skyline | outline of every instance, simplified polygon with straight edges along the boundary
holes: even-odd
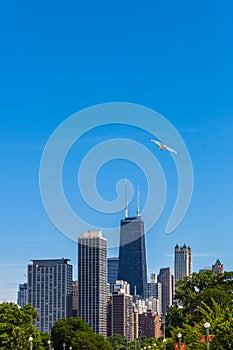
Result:
[[[52,0],[49,4],[43,0],[39,3],[8,3],[3,1],[0,5],[1,44],[2,50],[0,69],[0,144],[1,166],[0,178],[1,194],[1,220],[0,301],[15,301],[19,283],[25,282],[26,268],[31,259],[69,258],[77,271],[77,244],[60,233],[50,220],[43,206],[39,186],[39,169],[43,150],[49,138],[56,128],[72,114],[94,105],[111,102],[125,102],[138,104],[150,108],[164,116],[180,134],[189,152],[193,164],[194,178],[193,194],[188,211],[179,226],[170,234],[165,234],[165,228],[176,198],[178,177],[171,155],[158,150],[148,138],[154,135],[133,126],[105,125],[86,132],[70,151],[64,164],[63,185],[66,196],[74,211],[86,218],[92,218],[92,224],[103,223],[103,237],[105,227],[119,225],[124,216],[124,209],[115,215],[96,213],[83,204],[77,184],[77,171],[85,155],[95,146],[102,142],[116,138],[130,139],[143,145],[155,156],[165,172],[168,190],[164,210],[155,225],[145,236],[146,244],[148,272],[158,272],[161,267],[174,266],[174,248],[177,243],[190,245],[193,252],[193,271],[210,266],[219,258],[226,270],[233,270],[232,251],[232,206],[233,202],[232,165],[233,104],[232,95],[233,28],[231,16],[233,4],[228,0],[223,5],[215,1],[188,3],[183,0],[175,3],[170,0],[165,3],[149,1],[142,5],[139,1],[119,2],[113,5],[106,1],[97,4],[93,1],[66,5]],[[148,189],[146,178],[139,168],[123,159],[117,159],[101,168],[96,180],[98,191],[105,200],[114,200],[116,196],[115,186],[119,179],[128,178],[133,185],[135,193],[129,207],[129,215],[136,216],[137,208],[136,192],[139,185],[141,209],[145,206]],[[110,249],[107,256],[116,256],[116,249]]]

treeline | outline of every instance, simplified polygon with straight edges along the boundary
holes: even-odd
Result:
[[[163,338],[159,339],[141,337],[132,342],[126,342],[125,338],[119,335],[115,335],[107,339],[100,335],[95,334],[91,328],[80,318],[72,317],[68,319],[62,319],[56,322],[53,327],[50,335],[39,332],[33,325],[38,317],[38,312],[29,305],[20,308],[16,305],[12,303],[4,303],[0,305],[0,350],[23,350],[30,349],[29,337],[33,337],[33,350],[43,350],[49,348],[48,341],[51,340],[51,347],[55,350],[63,350],[66,343],[66,350],[83,350],[140,349],[162,349],[173,350],[175,343],[178,343],[178,332],[181,335],[180,342],[185,344],[187,350],[197,350],[206,349],[206,334],[205,323],[209,324],[209,330],[210,350],[227,350],[233,349],[233,272],[226,272],[215,276],[211,270],[205,272],[193,273],[191,277],[186,277],[179,281],[176,287],[175,298],[177,305],[170,307],[166,316],[165,327],[165,335],[166,343]]]

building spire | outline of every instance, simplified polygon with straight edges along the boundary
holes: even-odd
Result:
[[[126,178],[125,183],[125,218],[128,218],[128,181]]]
[[[137,215],[138,217],[141,216],[140,213],[140,193],[139,186],[138,186],[137,201]]]

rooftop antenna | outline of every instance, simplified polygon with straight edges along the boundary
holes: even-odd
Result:
[[[137,215],[138,217],[141,216],[140,213],[140,194],[139,185],[138,187],[137,202]]]
[[[126,178],[125,183],[125,218],[128,218],[128,181]]]

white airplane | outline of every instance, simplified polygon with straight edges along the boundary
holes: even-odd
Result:
[[[166,150],[176,154],[178,154],[177,151],[172,148],[169,147],[164,144],[163,144],[160,142],[156,140],[154,140],[150,138],[150,141],[155,143],[155,144],[159,145],[161,151],[162,150]]]

